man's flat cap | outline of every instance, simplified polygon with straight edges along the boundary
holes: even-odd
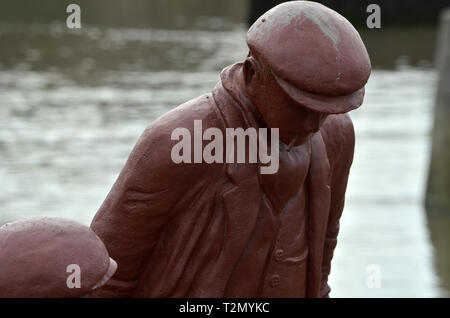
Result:
[[[69,220],[57,218],[36,218],[4,224],[0,229],[0,297],[79,297],[87,295],[90,291],[105,283],[114,273],[118,265],[110,258],[106,248],[98,236],[88,227],[82,224]],[[76,286],[76,277],[71,278],[71,274],[76,274],[79,268],[80,285]]]
[[[260,17],[251,27],[247,34],[247,43],[253,55],[260,61],[269,67],[283,91],[301,105],[310,109],[324,113],[344,113],[357,108],[362,104],[364,93],[364,87],[369,77],[371,70],[370,60],[367,51],[359,34],[349,21],[339,14],[319,3],[308,1],[292,1],[283,3],[273,8]]]

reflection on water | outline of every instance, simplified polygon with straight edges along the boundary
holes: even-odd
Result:
[[[204,28],[222,29],[226,28],[232,23],[244,21],[247,7],[247,0],[229,0],[225,1],[211,0],[207,1],[201,0],[130,0],[126,1],[120,0],[77,0],[76,2],[81,8],[82,24],[90,24],[119,27],[146,27],[167,29]],[[46,0],[44,5],[38,1],[32,0],[1,0],[0,5],[0,21],[29,23],[59,21],[64,22],[67,16],[66,8],[70,1],[52,0]]]
[[[338,246],[333,263],[331,282],[335,288],[331,296],[392,297],[427,297],[443,295],[433,265],[433,251],[426,225],[426,217],[422,206],[428,159],[429,133],[436,75],[433,71],[414,68],[405,68],[394,71],[375,71],[368,84],[364,107],[352,112],[356,133],[356,149],[354,162],[350,176],[345,209],[342,220]],[[370,268],[374,263],[380,270],[381,288],[368,288],[371,276]]]
[[[391,68],[396,64],[405,64],[423,66],[427,67],[432,65],[436,44],[437,30],[435,26],[411,26],[407,27],[384,27],[380,29],[367,29],[363,28],[359,30],[362,38],[365,43],[372,60],[372,65],[384,68]]]
[[[181,30],[162,28],[132,28],[86,25],[80,30],[69,32],[61,22],[45,23],[37,21],[30,23],[2,21],[0,25],[1,48],[0,53],[0,223],[21,218],[40,215],[68,217],[88,224],[108,192],[139,135],[152,120],[180,103],[212,89],[222,68],[246,56],[245,25],[230,23],[221,29]],[[368,85],[365,106],[353,113],[357,135],[357,150],[350,180],[347,201],[331,277],[332,296],[388,297],[397,296],[436,296],[443,295],[433,267],[433,253],[421,203],[428,149],[428,138],[435,74],[431,69],[405,67],[398,70],[375,71]],[[432,238],[437,247],[438,273],[445,276],[448,258],[445,251],[446,239],[433,230]],[[381,289],[367,288],[367,266],[377,264],[381,271]]]
[[[132,147],[142,131],[153,119],[182,102],[210,90],[218,80],[218,73],[223,67],[246,56],[243,30],[222,32],[127,29],[85,27],[77,35],[58,24],[42,25],[33,33],[29,33],[29,26],[15,23],[0,25],[1,37],[18,44],[9,48],[10,55],[1,50],[3,66],[0,77],[0,149],[2,156],[0,171],[3,188],[0,194],[0,201],[3,221],[26,216],[47,214],[68,216],[88,223],[105,196]],[[25,56],[17,58],[17,51],[23,52]],[[25,44],[21,47],[19,38],[23,38]]]

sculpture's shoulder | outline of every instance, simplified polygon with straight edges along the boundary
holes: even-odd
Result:
[[[171,138],[173,131],[178,128],[186,128],[193,138],[194,134],[194,121],[201,121],[203,130],[209,127],[215,127],[221,124],[214,106],[214,101],[211,94],[205,94],[188,101],[173,109],[159,117],[149,124],[141,136],[138,142],[140,144],[144,144],[148,150],[161,152],[161,155],[167,155],[170,159],[170,150],[177,141]]]
[[[355,140],[355,136],[353,123],[348,113],[328,116],[320,131],[326,146],[328,156],[331,164],[332,164],[340,160],[348,160],[350,165],[353,158]]]
[[[172,139],[172,133],[178,128],[190,132],[186,138],[190,138],[190,140],[183,140],[191,146],[187,148],[193,155],[195,142],[194,125],[194,120],[201,120],[204,129],[221,125],[221,121],[214,106],[214,101],[211,94],[205,94],[189,101],[177,107],[161,116],[148,125],[140,137],[129,157],[126,165],[124,169],[124,176],[132,175],[136,184],[142,184],[142,188],[169,188],[173,181],[181,182],[192,177],[201,178],[205,173],[209,173],[216,167],[212,165],[182,164],[175,162],[172,157],[172,150],[176,144],[181,141],[181,137]]]

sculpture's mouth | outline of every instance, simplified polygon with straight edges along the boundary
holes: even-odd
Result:
[[[116,262],[111,258],[109,258],[109,265],[108,269],[105,274],[101,279],[92,289],[93,290],[97,289],[104,285],[107,281],[109,281],[111,277],[115,274],[116,271],[118,266]]]

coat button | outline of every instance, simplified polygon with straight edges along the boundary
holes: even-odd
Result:
[[[274,254],[274,260],[277,262],[281,262],[282,260],[283,252],[285,252],[281,249],[277,249]]]
[[[273,288],[275,288],[279,286],[280,284],[280,276],[277,274],[273,275],[272,275],[269,282],[269,286]]]

